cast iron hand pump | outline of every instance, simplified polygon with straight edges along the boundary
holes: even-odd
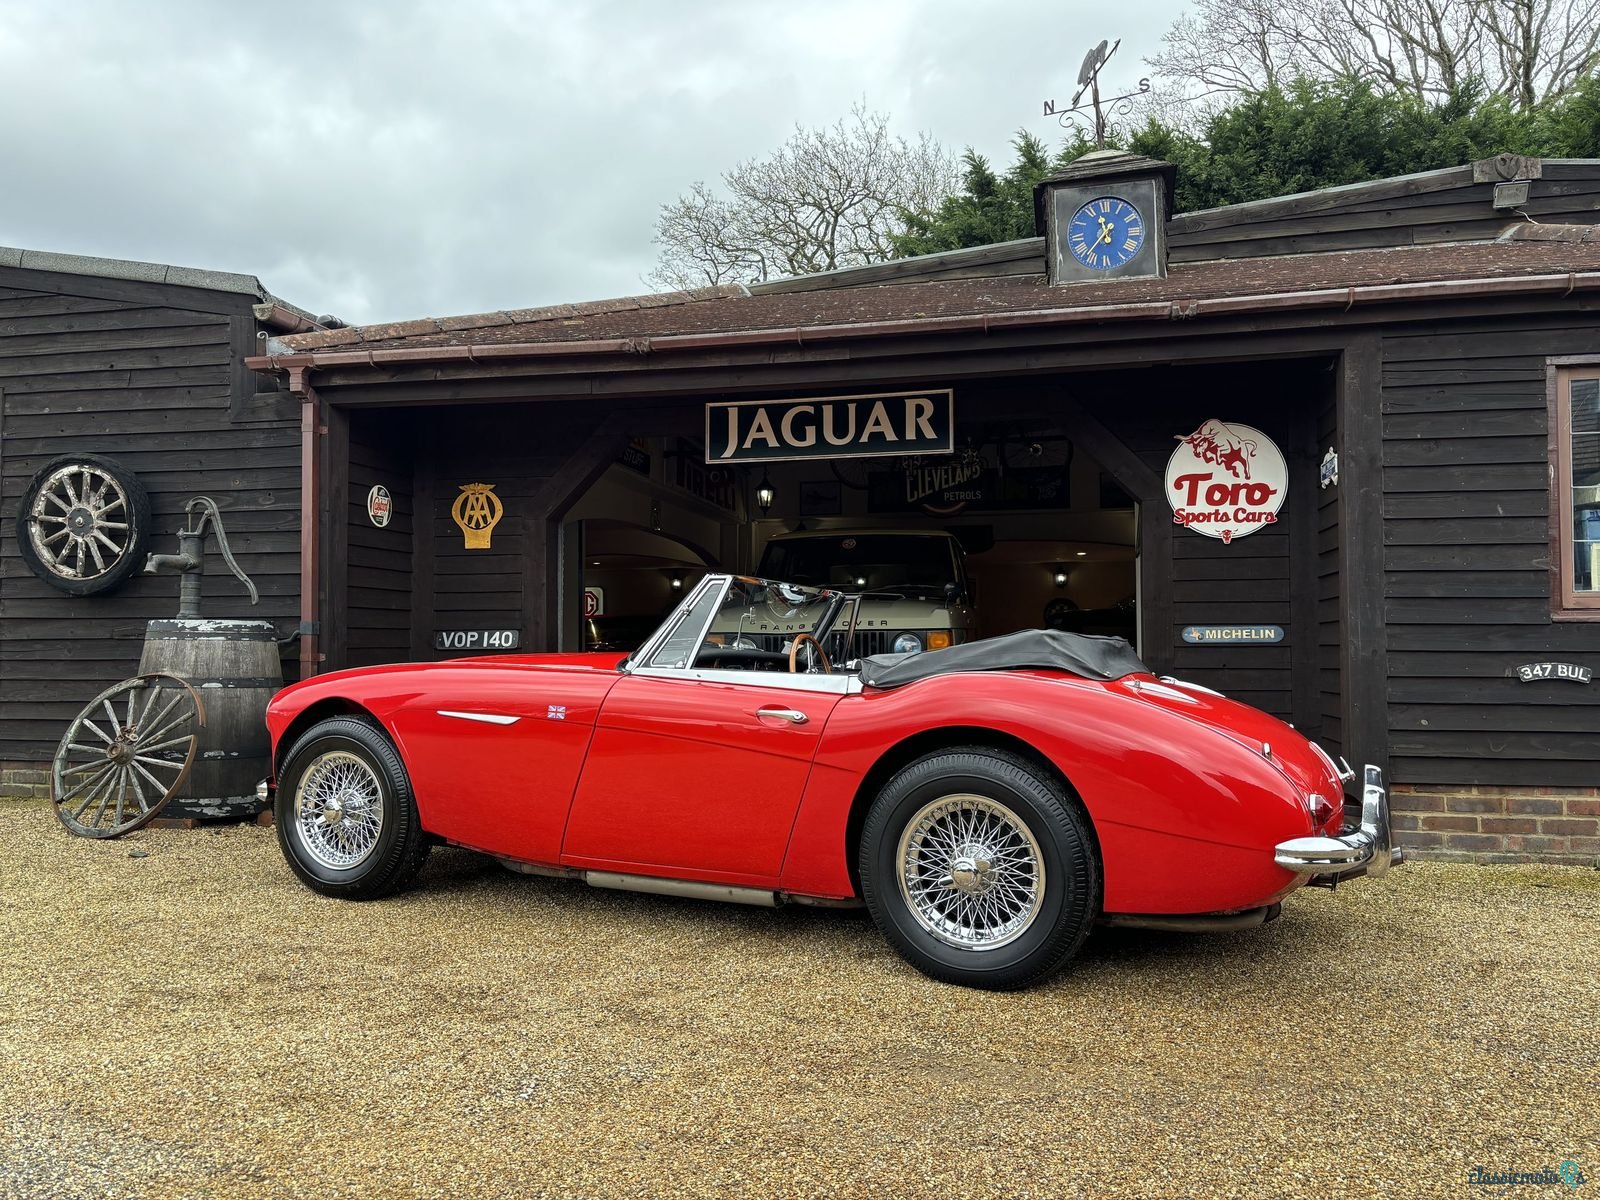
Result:
[[[210,497],[192,498],[185,507],[189,524],[178,532],[180,551],[178,555],[150,554],[145,562],[144,573],[155,574],[165,569],[181,574],[179,619],[196,619],[200,617],[201,581],[204,558],[204,537],[208,522],[214,528],[218,547],[228,568],[247,588],[252,606],[259,601],[257,588],[233,558],[226,536],[218,507]]]

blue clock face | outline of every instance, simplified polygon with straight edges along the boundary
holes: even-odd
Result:
[[[1142,216],[1134,206],[1125,200],[1114,197],[1102,197],[1091,200],[1080,207],[1071,219],[1068,229],[1069,246],[1074,257],[1085,266],[1095,270],[1110,271],[1126,265],[1139,251],[1143,244],[1145,232]]]

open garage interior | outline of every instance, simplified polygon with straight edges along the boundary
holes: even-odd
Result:
[[[707,463],[706,396],[687,402],[617,400],[610,424],[594,406],[555,401],[353,409],[333,423],[349,462],[343,548],[332,556],[345,628],[325,643],[344,665],[521,649],[628,651],[638,645],[704,573],[727,571],[902,598],[924,616],[897,615],[858,633],[858,653],[931,648],[1031,627],[1127,637],[1159,668],[1211,685],[1303,724],[1337,722],[1337,525],[1316,489],[1317,449],[1335,435],[1336,356],[1318,357],[982,380],[953,386],[953,452]],[[1277,517],[1246,537],[1173,537],[1173,511],[1160,483],[1175,447],[1221,412],[1264,433],[1294,462],[1294,488]],[[1223,647],[1186,645],[1182,629],[1210,621],[1254,621],[1284,630],[1278,642]],[[374,517],[374,487],[388,495],[389,508]]]

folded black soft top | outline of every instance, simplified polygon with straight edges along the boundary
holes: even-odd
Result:
[[[870,656],[861,661],[860,678],[868,686],[888,689],[946,673],[1038,668],[1061,670],[1090,679],[1113,679],[1149,671],[1126,640],[1120,637],[1085,635],[1053,630],[1027,630],[935,651]]]

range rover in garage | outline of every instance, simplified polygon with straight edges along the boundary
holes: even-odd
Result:
[[[860,656],[945,648],[974,639],[976,624],[974,600],[960,541],[946,531],[876,530],[803,531],[776,535],[767,542],[757,572],[757,576],[865,594],[852,644]]]

